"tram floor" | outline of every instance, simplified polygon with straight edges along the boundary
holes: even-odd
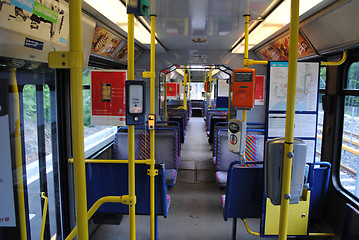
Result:
[[[179,182],[174,186],[169,188],[168,192],[171,197],[171,204],[167,218],[158,217],[158,225],[159,239],[169,239],[173,240],[180,239],[191,239],[222,240],[231,239],[232,231],[232,218],[224,222],[223,215],[223,210],[220,195],[225,193],[214,183],[189,183]],[[125,215],[120,225],[100,225],[92,236],[90,240],[105,239],[112,239],[116,240],[129,239],[129,216]],[[142,240],[150,239],[150,221],[149,216],[136,216],[136,238]],[[238,220],[237,231],[237,239],[241,239],[252,240],[261,238],[249,234],[246,230],[241,220]],[[260,219],[247,219],[251,230],[259,232]]]

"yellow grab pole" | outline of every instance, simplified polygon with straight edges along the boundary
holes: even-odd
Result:
[[[248,60],[249,55],[248,51],[249,52],[248,48],[249,38],[248,40],[249,34],[249,19],[250,15],[249,14],[245,14],[247,15],[244,15],[245,19],[245,42],[244,57],[243,64],[245,69],[249,68],[248,67],[246,60]]]
[[[82,78],[82,66],[75,65],[70,67],[71,108],[72,128],[72,138],[73,143],[74,173],[75,196],[76,206],[76,218],[78,229],[78,237],[80,240],[84,239],[88,239],[87,203],[85,166],[84,147],[83,101]],[[77,55],[80,59],[76,60],[83,62],[82,47],[81,5],[82,1],[80,0],[72,0],[69,2],[70,12],[70,52],[81,53]]]
[[[130,198],[136,199],[135,190],[135,132],[134,125],[130,125],[128,128],[128,158],[129,162],[128,166],[129,178],[129,194]],[[128,59],[127,63],[128,79],[130,80],[134,80],[134,14],[128,14]],[[130,226],[129,224],[130,234],[130,240],[136,240],[136,223],[135,208],[135,204],[133,203],[129,205]]]
[[[14,116],[15,126],[15,134],[14,132],[15,140],[15,153],[16,165],[17,191],[18,197],[19,213],[20,231],[21,239],[26,240],[27,238],[26,223],[25,206],[24,193],[23,176],[22,153],[21,141],[20,112],[19,96],[18,91],[16,76],[16,69],[12,67],[10,75],[13,95]]]
[[[232,92],[232,79],[229,79],[229,92],[228,97],[229,95],[228,100],[228,111],[227,116],[227,120],[228,122],[231,118],[230,113],[231,115],[231,108],[232,100],[231,102]]]
[[[245,42],[244,57],[243,64],[245,69],[249,68],[248,67],[247,62],[249,55],[248,51],[249,33],[249,19],[250,15],[249,14],[245,14],[247,15],[244,15],[245,19]],[[242,113],[242,121],[246,122],[247,120],[247,110],[243,110]]]
[[[150,174],[150,226],[151,240],[155,240],[155,176],[157,175],[154,167],[155,165],[155,131],[151,129],[150,134],[150,162],[151,160],[149,176]],[[155,114],[155,38],[156,16],[151,14],[151,41],[150,64],[151,77],[150,86],[150,114]]]
[[[189,79],[188,96],[188,99],[191,100],[191,71],[189,67],[188,77]]]
[[[183,79],[184,77],[183,85],[184,89],[183,104],[183,109],[187,110],[187,93],[186,89],[187,83],[187,66],[184,66],[184,74]]]
[[[164,77],[164,81],[165,97],[164,101],[165,115],[165,121],[169,120],[168,119],[167,112],[167,86],[166,79],[167,73]]]
[[[278,239],[283,240],[287,239],[288,216],[289,210],[290,193],[292,162],[293,149],[294,129],[295,106],[296,94],[297,61],[298,50],[297,49],[299,29],[299,0],[291,0],[291,11],[290,34],[288,69],[288,82],[286,116],[285,136],[284,149],[282,184],[281,199],[280,212],[279,231],[279,235]]]
[[[40,240],[43,240],[44,236],[45,226],[47,213],[48,203],[48,198],[43,191],[41,194],[41,198],[45,199],[44,200],[44,205],[42,217],[41,231],[40,234]]]
[[[208,78],[209,82],[208,80],[208,85],[209,93],[208,91],[209,97],[209,110],[212,106],[211,105],[211,100],[212,84],[212,77],[211,79],[212,75],[212,68],[210,67]]]
[[[249,53],[248,47],[249,39],[249,19],[250,15],[248,14],[247,14],[243,17],[245,17],[245,41],[244,58],[244,62],[243,64],[245,69],[249,68],[248,67],[248,65],[246,63],[247,59],[248,61]],[[245,123],[247,119],[247,111],[245,110],[244,109],[242,115],[242,119]]]

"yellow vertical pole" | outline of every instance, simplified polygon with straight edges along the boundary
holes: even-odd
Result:
[[[209,87],[208,85],[209,90],[208,95],[209,93],[209,110],[211,107],[211,101],[212,85],[212,77],[211,79],[212,75],[212,68],[210,67],[208,78],[209,78],[208,81],[209,79],[208,83]]]
[[[244,15],[245,19],[245,42],[244,57],[243,64],[245,69],[249,68],[248,67],[247,62],[249,55],[248,45],[249,41],[249,19],[250,15],[249,14],[245,14],[247,15]],[[242,121],[246,122],[247,120],[247,110],[243,110],[242,113]]]
[[[151,129],[150,134],[150,162],[151,160],[150,169],[150,222],[150,226],[151,240],[155,240],[155,176],[157,175],[154,168],[155,162],[155,131]],[[150,92],[150,114],[155,114],[155,38],[156,16],[151,14],[151,41],[150,64],[150,72],[151,77]]]
[[[87,203],[86,184],[85,167],[84,146],[83,101],[82,78],[82,66],[75,65],[70,67],[71,108],[72,128],[73,133],[72,138],[73,144],[74,176],[76,211],[76,217],[78,229],[78,239],[88,239]],[[82,47],[81,4],[82,0],[69,0],[70,16],[70,52],[79,53],[81,54],[74,55],[80,59],[72,59],[75,61],[83,62]]]
[[[288,85],[287,96],[286,119],[284,151],[283,170],[280,213],[279,231],[279,235],[278,239],[283,240],[287,239],[287,232],[288,222],[290,187],[291,182],[292,166],[293,141],[294,137],[294,124],[295,110],[296,90],[297,64],[297,58],[298,50],[297,50],[299,26],[299,0],[291,0],[291,11],[290,34],[288,69]]]
[[[165,95],[164,103],[165,113],[165,121],[169,120],[168,119],[167,112],[167,84],[166,79],[167,73],[164,77],[163,83],[164,81]]]
[[[187,83],[187,66],[184,66],[184,77],[183,75],[184,79],[183,85],[184,89],[183,104],[183,109],[187,110],[187,93],[186,89]]]
[[[189,67],[189,74],[188,72],[189,82],[188,92],[189,96],[188,99],[191,100],[191,71]]]
[[[25,205],[24,193],[23,176],[22,154],[21,137],[20,109],[18,89],[16,77],[16,69],[12,68],[10,71],[11,84],[12,86],[14,110],[15,131],[14,135],[15,139],[15,148],[16,170],[16,177],[19,211],[20,235],[22,240],[26,240],[27,238],[26,224]]]
[[[228,122],[231,118],[231,108],[232,100],[231,102],[232,92],[232,79],[229,79],[229,86],[228,101],[228,107],[227,120]]]
[[[128,152],[129,162],[128,166],[129,178],[129,196],[132,200],[136,198],[135,191],[135,129],[133,124],[128,127]],[[128,60],[127,62],[128,80],[134,80],[134,14],[128,14]],[[130,227],[129,225],[130,231],[130,240],[136,240],[136,221],[135,208],[135,204],[129,204]]]

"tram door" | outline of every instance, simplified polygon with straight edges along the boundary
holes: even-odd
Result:
[[[2,197],[0,201],[0,213],[7,216],[0,216],[0,239],[20,239],[21,225],[26,231],[27,239],[40,239],[42,215],[45,199],[40,197],[42,192],[48,199],[48,210],[46,216],[46,222],[44,230],[44,239],[61,239],[59,179],[59,169],[57,137],[57,129],[55,72],[49,69],[42,63],[0,57],[1,109],[0,119],[2,139],[2,148],[0,164],[1,173],[5,172],[10,173],[5,176],[1,175],[0,187]],[[20,120],[20,129],[16,127],[15,122]],[[19,170],[22,164],[22,176],[19,176]],[[26,211],[22,212],[18,209],[22,209],[20,205],[24,206]],[[17,84],[18,94],[13,84]],[[22,203],[20,194],[24,196]],[[22,189],[21,182],[24,184]]]

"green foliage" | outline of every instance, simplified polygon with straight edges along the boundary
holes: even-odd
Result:
[[[37,121],[36,98],[36,85],[25,85],[23,91],[24,116],[24,120],[30,120],[35,122]],[[88,89],[83,90],[83,95],[84,117],[84,126],[91,126],[91,91]],[[51,120],[51,109],[50,90],[47,84],[43,86],[44,104],[44,110],[45,120],[48,124]],[[83,85],[90,85],[91,79],[91,69],[83,69]]]
[[[354,63],[350,66],[348,74],[348,78],[347,89],[359,90],[359,62],[355,62],[357,63]]]
[[[325,89],[326,83],[326,67],[320,67],[320,78],[319,85],[319,89]]]
[[[84,126],[87,127],[91,125],[91,90],[83,90],[83,99],[84,117]],[[91,81],[91,69],[84,69],[83,72],[83,85],[90,85]]]
[[[25,120],[29,120],[36,121],[37,114],[36,113],[36,89],[35,85],[25,85],[23,91],[23,98],[24,114],[24,118]]]
[[[23,95],[24,115],[24,119],[26,120],[30,120],[35,122],[37,121],[36,96],[36,86],[34,85],[25,85],[23,91]],[[43,88],[44,106],[44,110],[45,120],[48,124],[51,120],[51,111],[50,90],[48,86],[49,85],[44,85]]]

